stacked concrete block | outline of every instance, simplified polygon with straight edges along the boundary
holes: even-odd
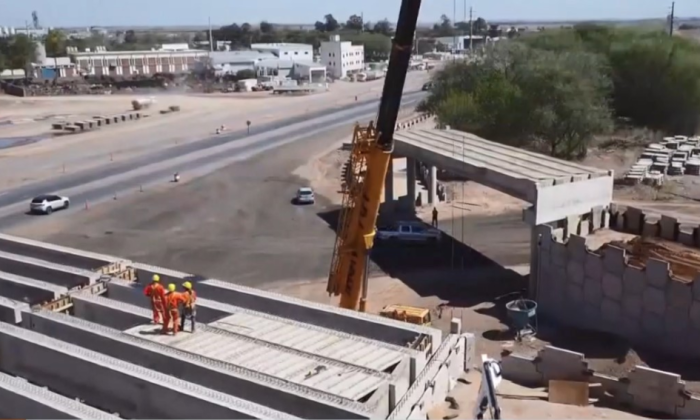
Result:
[[[679,375],[637,365],[625,379],[598,373],[588,368],[588,363],[583,354],[549,346],[538,352],[537,356],[531,357],[515,354],[503,354],[501,365],[504,378],[527,386],[548,386],[549,380],[556,379],[586,382],[599,385],[591,388],[591,397],[600,399],[605,402],[626,407],[636,411],[645,412],[685,419],[700,418],[700,397],[692,396],[685,388],[685,383]]]
[[[540,226],[541,242],[538,260],[539,264],[538,300],[541,313],[560,323],[584,329],[608,332],[658,350],[680,356],[696,357],[700,352],[700,277],[691,282],[675,278],[666,261],[650,258],[643,269],[630,265],[625,250],[609,245],[596,252],[589,250],[584,237],[571,234],[566,241],[561,239],[563,228],[555,229],[548,226]],[[636,209],[613,209],[612,226],[631,233],[652,235],[690,245],[697,245],[698,228],[689,229],[670,217],[653,218]]]

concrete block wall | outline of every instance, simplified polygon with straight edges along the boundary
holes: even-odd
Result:
[[[691,282],[675,278],[667,262],[651,258],[643,269],[630,265],[625,249],[607,245],[598,251],[590,251],[585,237],[572,234],[566,235],[565,228],[556,229],[549,226],[537,226],[540,242],[537,261],[538,269],[537,299],[540,313],[563,324],[584,329],[608,332],[648,348],[683,357],[697,357],[700,353],[700,277]],[[654,218],[637,209],[612,206],[610,210],[610,227],[631,233],[660,237],[690,245],[697,245],[700,235],[697,225],[691,230],[674,219],[667,217]]]
[[[514,382],[533,387],[546,386],[550,380],[564,380],[583,381],[598,385],[591,388],[591,397],[636,411],[685,419],[700,419],[700,397],[692,395],[685,389],[685,383],[678,374],[661,371],[638,365],[627,377],[618,378],[598,373],[590,369],[583,354],[549,346],[539,352],[535,358],[516,354],[504,354],[501,363],[503,377]]]

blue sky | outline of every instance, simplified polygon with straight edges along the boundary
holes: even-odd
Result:
[[[209,15],[215,25],[246,21],[254,23],[264,20],[282,23],[312,23],[320,19],[327,13],[332,13],[338,20],[345,20],[350,15],[364,13],[366,20],[378,20],[386,17],[392,21],[397,19],[400,0],[57,0],[0,0],[0,26],[23,26],[26,21],[31,21],[31,12],[36,9],[43,26],[178,25],[206,25]],[[670,1],[660,0],[467,0],[467,7],[473,7],[475,15],[494,20],[575,20],[598,19],[631,19],[664,17],[670,9]],[[453,0],[423,0],[420,22],[437,21],[442,13],[451,17],[453,13]],[[700,0],[676,0],[676,12],[678,16],[700,16]],[[457,4],[457,21],[464,16],[464,0],[455,0]]]

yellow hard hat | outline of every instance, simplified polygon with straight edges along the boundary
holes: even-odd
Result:
[[[161,281],[160,280],[160,278],[158,274],[154,274],[152,277],[152,281],[157,282]]]
[[[175,284],[172,284],[172,283],[168,285],[168,289],[170,292],[174,292],[176,289],[176,288]]]
[[[183,287],[188,290],[191,290],[192,288],[192,284],[188,281],[187,281],[183,283]]]

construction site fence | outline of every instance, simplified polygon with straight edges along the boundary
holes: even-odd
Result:
[[[584,354],[549,346],[539,351],[534,358],[514,353],[503,353],[501,365],[504,378],[526,386],[537,387],[547,387],[550,380],[558,380],[584,382],[590,383],[590,398],[597,399],[599,403],[621,407],[631,411],[650,414],[654,417],[669,417],[683,419],[700,419],[700,398],[690,393],[680,375],[653,369],[643,366],[637,366],[625,377],[615,377],[597,372],[590,368]]]

